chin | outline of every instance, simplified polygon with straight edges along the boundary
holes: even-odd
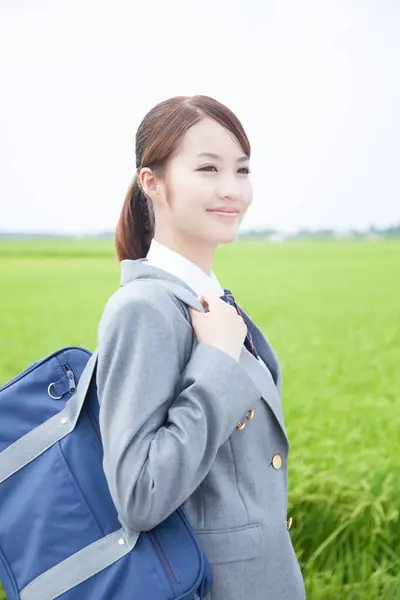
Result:
[[[229,230],[228,228],[223,231],[219,231],[214,233],[212,241],[216,244],[229,243],[235,241],[238,235],[238,231],[236,227]]]
[[[216,246],[220,244],[233,242],[237,237],[239,228],[242,218],[229,218],[212,216],[208,213],[207,223],[202,223],[201,227],[205,235],[204,237],[211,243]]]

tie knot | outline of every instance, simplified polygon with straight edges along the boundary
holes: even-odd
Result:
[[[220,298],[223,300],[227,303],[237,308],[238,308],[236,302],[232,293],[229,289],[224,289],[224,295]]]

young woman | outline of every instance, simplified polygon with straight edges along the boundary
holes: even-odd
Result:
[[[157,105],[145,117],[136,134],[136,173],[125,200],[115,234],[116,251],[121,265],[121,287],[106,304],[99,328],[99,356],[97,378],[106,477],[122,523],[140,532],[152,529],[183,504],[212,567],[214,581],[210,596],[211,600],[304,600],[305,594],[303,580],[289,534],[290,523],[287,519],[287,466],[289,446],[281,406],[281,373],[277,359],[266,338],[245,312],[238,308],[229,290],[223,289],[211,270],[217,245],[235,240],[241,222],[253,199],[249,173],[250,145],[240,121],[230,110],[209,96],[174,97]],[[162,286],[163,281],[173,282],[200,297],[206,312],[188,309]]]

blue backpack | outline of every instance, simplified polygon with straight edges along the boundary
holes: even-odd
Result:
[[[195,532],[181,507],[151,531],[137,532],[122,527],[110,494],[102,465],[103,452],[99,426],[99,407],[95,377],[97,354],[80,347],[66,347],[38,361],[0,388],[0,578],[9,600],[150,600],[200,600],[209,592],[212,582],[212,572],[206,557],[198,543]]]

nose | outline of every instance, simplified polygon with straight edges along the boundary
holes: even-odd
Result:
[[[225,174],[219,179],[218,185],[217,194],[219,198],[224,199],[238,200],[240,197],[240,183],[236,180],[235,176]]]

